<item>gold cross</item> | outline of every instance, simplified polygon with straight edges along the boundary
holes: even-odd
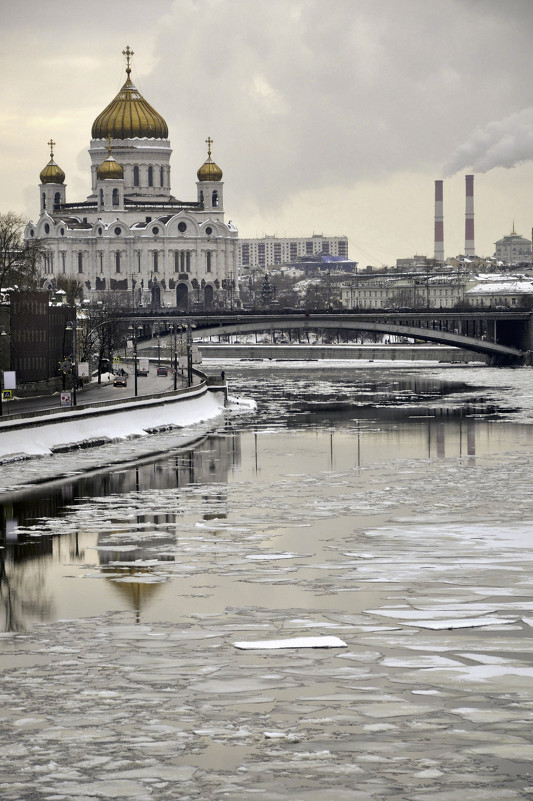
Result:
[[[130,66],[130,57],[134,55],[134,51],[130,49],[129,45],[127,45],[125,50],[122,51],[122,54],[126,56],[127,64],[126,72],[129,75],[131,71]]]
[[[212,156],[211,155],[211,145],[213,142],[213,140],[208,136],[209,137],[205,140],[208,145],[208,157]]]
[[[49,145],[50,149],[50,158],[52,159],[54,154],[53,153],[53,147],[54,147],[56,143],[51,139],[50,140],[47,144]]]

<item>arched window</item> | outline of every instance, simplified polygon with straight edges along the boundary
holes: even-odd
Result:
[[[55,205],[59,205],[61,201],[61,197],[59,192],[56,192],[54,198],[54,203]]]
[[[79,252],[78,255],[78,273],[83,273],[83,256],[82,252]]]
[[[207,251],[206,256],[206,272],[210,273],[211,272],[212,264],[212,255],[211,251]]]
[[[119,204],[119,192],[117,188],[115,188],[114,190],[113,188],[112,199],[112,205],[114,206],[118,206]]]
[[[153,270],[154,272],[158,272],[158,252],[156,251],[154,251],[153,256]]]
[[[160,167],[160,186],[163,187],[164,187],[164,172],[163,167]]]
[[[133,184],[136,188],[140,186],[140,177],[139,168],[136,164],[133,169]]]
[[[99,190],[100,202],[100,206],[103,206],[104,204],[104,196],[103,189],[101,189]]]
[[[204,196],[203,191],[200,191],[200,203],[203,204],[204,202]]]
[[[212,194],[212,206],[217,208],[219,200],[217,190],[214,190]]]
[[[150,166],[148,168],[148,185],[149,187],[153,187],[153,168],[154,167]]]
[[[121,255],[119,251],[115,251],[115,269],[116,273],[120,273],[121,269]]]

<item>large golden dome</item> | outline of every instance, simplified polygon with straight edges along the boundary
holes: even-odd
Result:
[[[123,53],[127,57],[126,81],[115,98],[99,115],[94,122],[92,128],[92,139],[105,139],[110,136],[114,139],[144,138],[157,139],[168,139],[168,126],[163,118],[142,96],[130,79],[130,57],[133,53],[128,46]]]
[[[198,181],[202,182],[207,181],[221,181],[223,176],[222,170],[218,166],[211,158],[211,145],[213,141],[209,136],[206,142],[208,145],[208,157],[207,159],[197,172]]]
[[[50,160],[40,173],[40,180],[42,184],[54,183],[55,184],[62,184],[65,179],[65,173],[55,162],[53,158],[53,147],[56,143],[51,140],[48,143],[51,149],[50,154]]]

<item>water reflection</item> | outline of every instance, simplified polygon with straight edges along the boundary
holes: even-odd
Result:
[[[220,531],[245,532],[250,525],[258,527],[265,542],[272,540],[294,510],[305,518],[302,502],[304,484],[316,486],[313,504],[327,506],[333,498],[325,477],[338,475],[349,508],[351,487],[358,483],[357,497],[382,491],[375,481],[383,482],[383,493],[400,472],[416,488],[425,482],[425,463],[456,459],[464,469],[531,443],[533,428],[487,422],[494,412],[481,394],[467,394],[465,385],[418,378],[362,377],[356,381],[342,369],[311,377],[303,371],[289,369],[269,382],[258,380],[258,373],[235,375],[244,395],[256,397],[259,405],[257,414],[236,419],[194,446],[130,465],[29,489],[0,504],[0,522],[3,546],[0,550],[0,600],[3,616],[0,627],[19,632],[39,621],[95,615],[118,609],[132,609],[136,621],[150,613],[154,619],[174,620],[186,598],[199,596],[193,575],[208,573],[211,589],[204,593],[217,608],[224,608],[245,592],[238,572],[229,561],[224,576],[217,553],[231,554],[240,536],[217,545],[216,538]],[[354,527],[354,519],[339,512],[330,530]],[[275,525],[256,523],[265,518],[266,510],[274,512]],[[351,402],[332,408],[334,394]],[[443,505],[453,505],[455,498],[442,496]],[[230,489],[239,486],[240,502]]]
[[[61,564],[88,565],[97,553],[99,567],[114,580],[114,585],[134,609],[139,610],[142,599],[153,593],[156,587],[146,583],[150,568],[130,564],[150,557],[156,547],[158,560],[174,559],[164,553],[166,547],[174,543],[173,526],[180,515],[179,490],[193,484],[207,485],[208,489],[202,494],[203,519],[208,520],[227,516],[227,472],[238,468],[240,461],[240,440],[238,434],[221,434],[206,437],[204,441],[192,448],[182,450],[163,459],[146,460],[126,469],[100,473],[17,493],[13,500],[0,503],[0,520],[2,540],[0,551],[0,601],[3,617],[0,627],[8,631],[23,631],[29,623],[53,618],[55,611],[55,590],[53,583]],[[67,515],[73,507],[82,505],[95,498],[111,499],[109,525],[121,534],[120,549],[99,550],[100,541],[110,533],[94,535],[82,530],[66,533],[58,537],[48,530],[50,521]],[[153,537],[145,533],[141,544],[137,536],[130,538],[122,530],[124,519],[121,515],[114,517],[112,499],[134,494],[147,499],[129,523],[134,528],[153,529],[157,532]],[[160,493],[172,491],[176,497],[175,511],[160,512],[152,500]],[[169,528],[169,535],[161,536],[160,529]],[[142,577],[144,583],[136,582],[134,577]]]

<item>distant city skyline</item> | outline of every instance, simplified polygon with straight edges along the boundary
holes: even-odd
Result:
[[[29,0],[19,6],[3,3],[0,35],[2,176],[0,184],[0,213],[13,210],[35,220],[39,213],[38,175],[49,159],[48,140],[55,140],[55,160],[66,173],[67,201],[81,201],[90,193],[88,149],[92,123],[124,83],[124,46],[134,50],[132,78],[147,100],[167,120],[172,148],[172,192],[181,201],[196,197],[196,171],[205,159],[207,136],[213,138],[213,157],[224,173],[226,218],[233,221],[244,239],[274,234],[280,237],[348,236],[349,256],[363,265],[394,264],[397,258],[433,254],[434,180],[444,178],[444,257],[464,252],[465,174],[475,175],[475,242],[477,256],[493,256],[495,242],[513,230],[530,240],[533,223],[533,110],[531,98],[533,3],[527,0],[339,0],[185,0],[94,2],[89,6],[52,0],[45,5]]]

